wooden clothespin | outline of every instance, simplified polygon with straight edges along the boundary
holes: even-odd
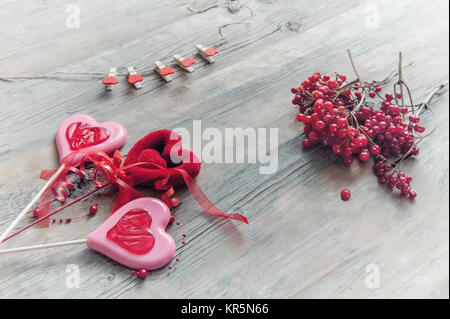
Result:
[[[140,82],[144,81],[142,76],[137,74],[134,68],[135,67],[128,67],[128,82],[133,85],[136,89],[140,89],[142,88],[142,84]]]
[[[107,91],[110,91],[114,88],[112,87],[118,83],[117,77],[116,79],[115,75],[117,74],[117,70],[116,67],[111,67],[109,71],[109,73],[108,77],[104,78],[103,81],[102,81],[105,86]]]
[[[217,55],[215,54],[219,53],[219,50],[215,48],[207,48],[200,44],[199,43],[196,47],[199,53],[206,61],[210,63],[214,63],[215,61],[215,60],[212,56]]]
[[[181,56],[177,54],[176,53],[173,57],[174,60],[177,64],[179,66],[183,69],[188,72],[193,72],[194,70],[195,69],[191,66],[196,63],[196,60],[194,59],[188,58],[184,58]]]
[[[173,74],[175,71],[174,69],[166,66],[161,62],[160,61],[156,61],[154,62],[155,66],[155,71],[159,73],[162,78],[167,82],[171,81],[172,79],[171,75],[169,74]]]

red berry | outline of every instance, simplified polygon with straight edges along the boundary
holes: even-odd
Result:
[[[95,215],[97,213],[98,209],[98,203],[93,204],[91,207],[90,205],[89,211],[91,215]]]
[[[414,130],[419,133],[423,133],[425,131],[425,127],[424,127],[420,125],[416,124],[414,127]]]
[[[333,107],[333,103],[329,102],[325,102],[323,105],[324,108],[329,111],[333,110],[334,106]]]
[[[146,269],[141,269],[137,274],[141,279],[145,279],[147,277],[148,273]]]
[[[332,151],[333,153],[338,155],[339,154],[342,152],[342,149],[340,145],[336,144],[332,145]]]
[[[379,155],[381,152],[381,148],[380,146],[375,144],[376,145],[372,145],[371,148],[371,153],[375,156]]]
[[[353,162],[353,157],[349,156],[350,157],[345,157],[344,160],[344,165],[346,166],[350,166]]]
[[[336,81],[332,80],[328,80],[330,81],[327,81],[327,86],[331,89],[332,89],[336,88],[337,84]]]
[[[302,122],[303,121],[305,116],[304,115],[304,114],[299,113],[298,115],[297,113],[296,119],[298,122]]]
[[[346,119],[342,118],[340,118],[336,121],[336,125],[337,124],[339,128],[345,128],[347,126],[347,122]]]
[[[420,117],[419,116],[411,115],[409,118],[410,122],[415,123],[415,124],[419,123],[420,119]]]
[[[366,150],[362,151],[359,155],[359,159],[364,162],[367,162],[369,160],[370,156],[369,152]]]
[[[305,148],[309,148],[311,145],[311,144],[310,140],[306,139],[305,138],[302,142],[302,146]]]
[[[347,133],[348,137],[352,138],[356,136],[357,135],[357,131],[354,127],[350,127],[347,129]]]
[[[325,126],[324,122],[322,121],[316,121],[318,122],[314,123],[314,128],[316,131],[320,131],[324,130]]]
[[[33,210],[33,216],[37,218],[40,218],[42,214],[42,213],[39,208],[37,208]]]
[[[343,201],[347,201],[349,200],[351,196],[351,192],[347,189],[343,189],[341,192],[341,198]]]

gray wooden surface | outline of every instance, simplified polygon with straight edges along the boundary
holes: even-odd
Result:
[[[301,126],[295,122],[295,110],[290,103],[290,89],[315,71],[353,74],[345,50],[351,49],[364,79],[380,79],[396,65],[398,51],[403,50],[406,62],[416,62],[404,72],[418,103],[431,89],[449,78],[448,1],[369,1],[252,0],[247,2],[256,13],[250,25],[235,25],[224,30],[228,43],[224,45],[215,65],[200,64],[192,75],[179,72],[171,83],[165,84],[156,76],[145,77],[143,89],[137,91],[122,82],[107,94],[99,80],[86,77],[0,82],[0,204],[0,230],[4,230],[44,183],[38,178],[41,168],[56,168],[58,160],[54,140],[55,131],[59,123],[72,114],[89,113],[99,121],[118,121],[128,128],[129,138],[123,153],[148,132],[161,128],[192,127],[192,119],[202,120],[203,127],[279,127],[279,169],[274,175],[260,175],[256,164],[205,164],[197,181],[214,203],[225,211],[239,211],[249,218],[251,226],[208,217],[185,189],[176,191],[183,205],[173,211],[181,226],[172,225],[168,230],[180,245],[182,232],[187,233],[186,246],[173,270],[154,271],[143,281],[83,245],[10,255],[0,257],[0,297],[71,298],[149,298],[216,297],[349,298],[449,297],[449,163],[448,90],[432,101],[439,128],[422,146],[420,156],[406,164],[405,170],[414,176],[414,187],[420,196],[414,201],[402,199],[378,185],[369,164],[355,164],[348,170],[323,147],[306,152],[301,147]],[[197,43],[210,44],[220,40],[217,30],[221,24],[246,18],[247,11],[232,14],[227,8],[218,8],[196,15],[187,12],[185,1],[105,1],[74,1],[81,9],[80,29],[68,29],[65,25],[67,1],[7,1],[0,2],[0,75],[37,74],[57,71],[74,72],[83,71],[106,72],[110,66],[151,67],[154,60],[191,52]],[[92,202],[100,201],[100,210],[96,218],[45,228],[33,228],[6,243],[4,248],[82,238],[106,219],[112,206],[115,193],[106,192],[72,206],[60,214],[64,217],[85,215]],[[79,288],[66,288],[66,266],[79,265],[81,282]],[[380,276],[379,289],[367,288],[367,265],[377,265]],[[342,202],[338,195],[342,188],[350,188],[353,196],[349,202]],[[434,125],[431,114],[423,117],[430,128]],[[29,215],[19,224],[24,225],[33,220]],[[379,26],[372,20],[379,11]]]

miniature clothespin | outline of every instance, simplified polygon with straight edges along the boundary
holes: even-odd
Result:
[[[108,77],[104,78],[102,82],[105,86],[107,91],[110,91],[114,88],[112,87],[118,83],[117,77],[116,79],[115,75],[117,74],[117,70],[116,67],[111,67],[109,71],[109,73]]]
[[[161,62],[160,61],[156,61],[154,62],[155,66],[155,71],[159,73],[162,78],[167,82],[171,81],[172,79],[171,75],[169,74],[173,74],[175,71],[174,69],[166,66]]]
[[[220,52],[219,51],[219,50],[215,48],[207,48],[200,44],[199,43],[196,47],[199,53],[206,61],[210,63],[214,63],[215,62],[214,58],[211,57],[215,55]]]
[[[143,77],[142,76],[137,74],[134,68],[135,67],[128,67],[128,82],[133,85],[136,89],[140,89],[142,88],[142,84],[139,82],[143,81]]]
[[[196,63],[196,60],[194,59],[188,58],[184,58],[181,56],[177,54],[173,56],[174,61],[183,69],[188,72],[193,72],[194,70],[195,69],[191,66]]]

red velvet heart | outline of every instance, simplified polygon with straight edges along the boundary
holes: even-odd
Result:
[[[160,75],[162,76],[166,76],[170,74],[172,74],[176,71],[172,68],[168,67],[163,67],[160,71]]]
[[[217,54],[218,52],[219,54],[219,50],[215,48],[209,48],[205,50],[205,54],[208,56],[213,56]]]
[[[70,149],[73,151],[92,146],[102,143],[108,139],[110,135],[109,131],[105,127],[100,127],[90,126],[89,124],[80,122],[74,122],[68,126],[65,133]]]
[[[109,230],[106,235],[108,239],[113,241],[121,247],[132,253],[140,255],[146,254],[153,248],[155,241],[155,237],[149,231],[152,221],[150,214],[146,210],[135,208],[124,214],[114,227]]]
[[[194,59],[186,58],[188,59],[184,59],[182,62],[182,65],[185,67],[189,67],[196,63],[196,60]]]
[[[173,168],[184,169],[193,179],[200,173],[201,163],[197,157],[193,152],[182,148],[182,141],[180,136],[174,132],[169,130],[159,130],[150,133],[135,144],[128,153],[124,165],[129,165],[135,163],[148,161],[168,168],[169,176],[169,180],[168,184],[174,186],[183,185],[184,181],[181,175]],[[141,184],[150,179],[148,184],[152,185],[157,179],[161,178],[161,172],[155,171],[154,167],[137,166],[129,169],[127,175],[131,180],[133,185]],[[184,157],[180,163],[174,163],[171,158],[177,155],[183,155]]]
[[[109,77],[104,78],[102,82],[104,83],[102,84],[109,85],[114,85],[118,83],[118,81],[116,77],[112,76],[107,76]]]
[[[143,77],[140,75],[135,74],[131,75],[128,79],[128,82],[131,84],[136,84],[134,83],[139,82],[143,81]]]

